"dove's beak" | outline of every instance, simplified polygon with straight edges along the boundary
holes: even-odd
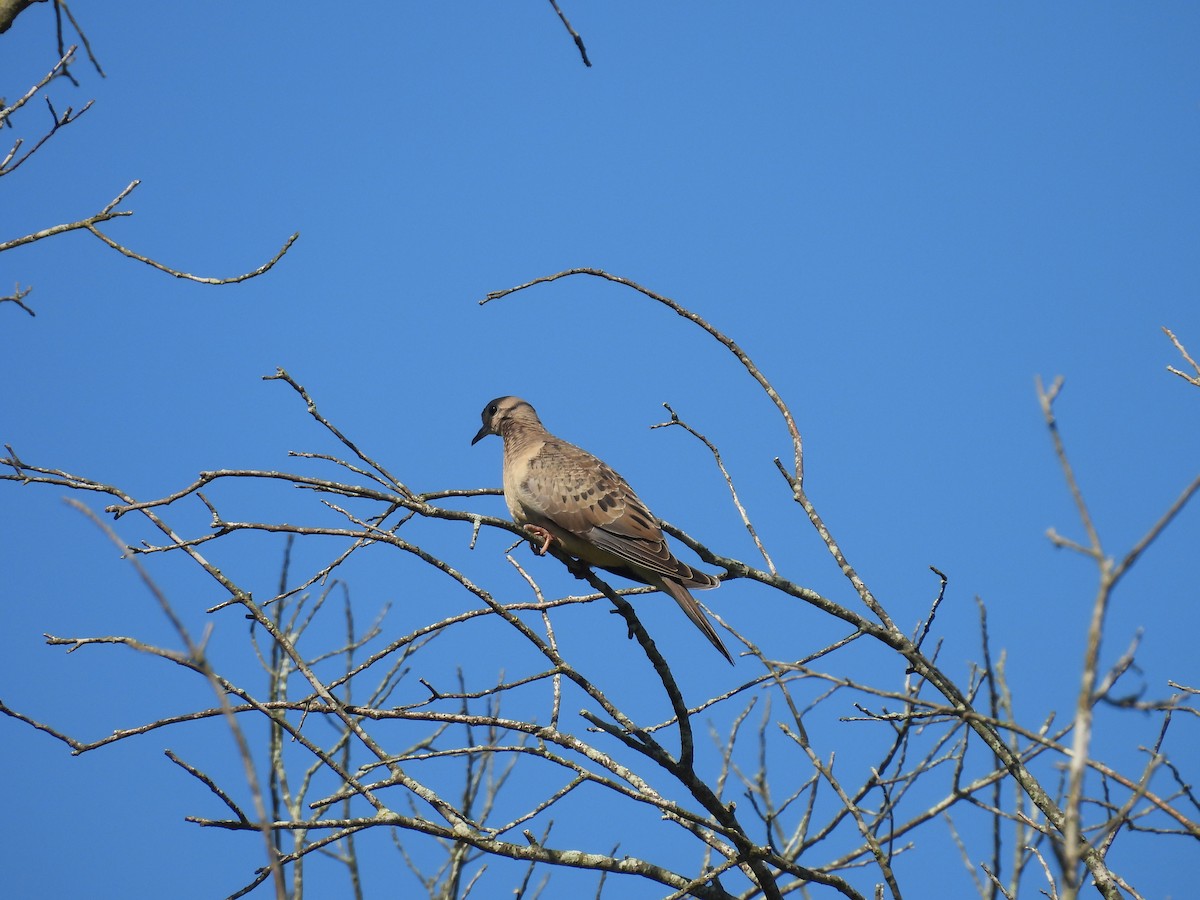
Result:
[[[487,425],[483,425],[471,441],[472,446],[486,436],[493,433]]]

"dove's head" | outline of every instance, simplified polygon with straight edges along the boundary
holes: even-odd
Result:
[[[471,441],[473,445],[485,436],[493,434],[503,436],[511,429],[531,426],[539,429],[543,428],[533,407],[522,399],[512,396],[495,398],[485,406],[481,414],[482,426]]]

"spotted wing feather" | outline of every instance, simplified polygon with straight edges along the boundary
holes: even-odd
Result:
[[[534,512],[575,537],[632,565],[696,588],[715,587],[719,581],[706,573],[698,572],[675,558],[652,514],[620,475],[588,452],[559,440],[553,439],[546,442],[530,462],[522,486],[522,502]]]

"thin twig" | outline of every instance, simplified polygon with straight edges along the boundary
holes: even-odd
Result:
[[[581,55],[583,63],[588,67],[592,66],[587,54],[587,52],[581,37],[572,26],[560,8],[555,0],[549,0],[552,6],[570,35],[573,39]]]
[[[1183,345],[1172,331],[1168,328],[1164,326],[1162,329],[1172,342],[1175,347],[1187,362],[1197,372],[1196,376],[1190,375],[1171,366],[1166,366],[1167,370],[1177,375],[1195,386],[1200,387],[1200,366],[1188,353]]]
[[[719,469],[731,494],[732,500],[744,525],[767,565],[768,570],[773,574],[778,574],[775,566],[758,535],[754,526],[741,502],[731,477],[725,466],[718,449],[708,438],[680,419],[675,411],[669,404],[664,402],[663,405],[671,415],[671,421],[650,426],[653,429],[677,425],[699,440],[707,447]]]

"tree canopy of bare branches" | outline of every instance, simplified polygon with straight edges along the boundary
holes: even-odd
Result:
[[[788,452],[773,459],[779,482],[849,588],[850,602],[807,587],[788,548],[767,545],[703,422],[669,408],[661,427],[682,429],[702,447],[758,555],[735,559],[664,521],[663,528],[747,597],[778,596],[837,628],[837,639],[812,647],[798,634],[785,658],[762,650],[769,621],[713,611],[740,657],[731,687],[699,697],[679,674],[695,660],[668,659],[638,616],[647,588],[622,588],[585,570],[577,593],[550,594],[544,587],[548,563],[530,564],[519,528],[484,511],[499,490],[451,485],[424,491],[328,418],[296,377],[282,369],[265,378],[288,389],[339,452],[293,451],[294,470],[212,469],[149,500],[8,448],[1,478],[9,491],[23,485],[65,490],[122,550],[173,627],[169,644],[132,635],[46,636],[49,645],[80,653],[133,651],[209,685],[211,701],[175,715],[122,724],[100,739],[81,738],[30,710],[0,710],[83,754],[142,736],[177,735],[197,721],[219,721],[234,735],[244,779],[219,779],[183,750],[169,758],[213,795],[225,812],[188,816],[197,828],[242,832],[265,845],[265,862],[228,895],[236,898],[268,883],[278,897],[299,896],[316,860],[339,867],[357,897],[365,841],[387,833],[396,856],[431,897],[535,896],[566,878],[587,876],[592,893],[651,884],[664,897],[903,897],[909,868],[934,843],[953,842],[981,897],[1142,897],[1119,861],[1133,835],[1149,833],[1193,850],[1200,839],[1200,808],[1192,791],[1197,686],[1178,681],[1132,698],[1123,686],[1138,657],[1136,639],[1109,669],[1101,664],[1106,612],[1126,577],[1200,489],[1195,477],[1131,547],[1112,548],[1090,513],[1056,416],[1063,382],[1039,383],[1036,400],[1079,520],[1049,538],[1094,567],[1095,592],[1074,710],[1029,722],[1008,688],[1004,650],[992,644],[984,602],[978,602],[978,646],[969,666],[946,659],[936,617],[954,586],[934,568],[924,614],[908,629],[891,599],[874,593],[808,494],[802,420],[742,347],[716,326],[664,294],[600,269],[571,269],[489,294],[482,303],[517,303],[519,293],[568,278],[601,278],[671,310],[716,341],[776,409]],[[611,665],[571,654],[560,637],[560,622],[599,617],[608,605],[620,617],[645,672],[643,697],[626,697],[611,689]],[[383,610],[363,624],[364,599],[338,578],[342,566],[373,549],[384,552],[411,613],[401,634],[384,625]],[[160,590],[150,563],[166,556],[186,560],[222,597],[208,606],[205,634],[195,635],[180,607],[194,603]],[[274,541],[285,560],[276,585],[243,582],[222,559],[250,534]],[[1093,752],[1098,708],[1118,710],[1144,762],[1136,771],[1114,767]],[[240,509],[234,486],[301,491],[300,514],[263,518]],[[508,647],[506,668],[486,679],[454,661],[479,629]],[[891,660],[888,678],[855,675],[862,656]],[[232,657],[258,661],[258,685],[230,662],[230,631],[239,634]],[[480,560],[502,551],[514,578],[497,578]],[[296,571],[309,546],[325,548],[324,562]],[[99,502],[111,524],[88,511]]]

